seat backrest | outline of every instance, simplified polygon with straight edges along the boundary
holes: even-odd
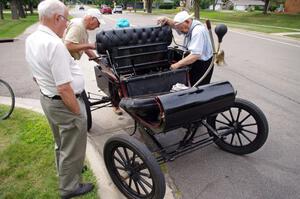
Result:
[[[128,28],[103,31],[99,32],[96,37],[97,52],[100,54],[106,54],[106,50],[109,52],[112,63],[117,71],[118,75],[138,72],[140,71],[152,69],[160,67],[169,67],[168,56],[168,47],[172,41],[172,29],[168,26],[155,26],[153,27]]]

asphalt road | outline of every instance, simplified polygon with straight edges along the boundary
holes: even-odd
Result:
[[[269,121],[269,137],[265,145],[257,152],[244,156],[236,156],[223,151],[213,145],[182,157],[168,164],[169,172],[183,199],[218,199],[222,198],[235,199],[248,198],[255,199],[270,198],[274,199],[291,198],[299,198],[300,192],[300,152],[298,131],[300,119],[300,63],[299,59],[300,51],[300,43],[292,40],[239,30],[230,30],[225,37],[221,48],[225,50],[226,60],[226,66],[215,68],[213,81],[229,80],[238,92],[238,97],[250,100],[261,108]],[[106,29],[115,25],[118,18],[124,17],[128,19],[132,26],[152,25],[156,23],[157,16],[138,15],[132,13],[120,15],[104,15],[106,23],[102,28]],[[175,36],[178,43],[181,39]]]
[[[230,30],[225,37],[221,48],[225,50],[226,66],[215,68],[213,81],[224,80],[229,80],[238,92],[238,97],[250,100],[261,108],[269,121],[269,136],[265,145],[257,152],[244,156],[236,156],[223,151],[212,145],[177,159],[173,162],[168,163],[169,174],[184,199],[218,199],[222,198],[235,199],[276,199],[299,198],[300,192],[300,138],[297,133],[300,126],[300,50],[300,42],[268,35],[238,30]],[[29,68],[23,56],[24,38],[20,38],[20,40],[13,43],[0,44],[0,60],[1,66],[0,77],[8,81],[14,89],[17,97],[38,98],[39,94],[37,89],[32,81]],[[132,26],[155,25],[157,16],[125,14],[107,15],[103,16],[106,22],[101,28],[106,29],[114,27],[118,18],[128,18]],[[91,33],[91,41],[96,37]],[[182,40],[176,36],[177,41]]]

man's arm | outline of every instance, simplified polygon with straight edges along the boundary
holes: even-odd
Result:
[[[90,43],[80,44],[67,41],[66,42],[65,44],[67,48],[70,52],[74,52],[85,51],[91,49],[95,49],[95,43]]]
[[[62,99],[62,100],[69,110],[75,114],[78,115],[80,114],[80,108],[73,90],[70,84],[71,83],[67,83],[57,86],[57,89],[59,94]]]
[[[95,59],[97,56],[94,52],[93,50],[89,49],[87,50],[85,50],[85,52],[88,56],[90,59],[94,59],[92,60],[97,63],[98,65],[100,61],[100,59],[99,58]]]
[[[199,59],[200,55],[194,54],[189,54],[188,56],[175,63],[171,65],[171,68],[172,70],[176,69],[189,65],[193,63]]]
[[[175,27],[174,22],[173,20],[167,17],[160,17],[159,19],[158,17],[157,24],[164,25],[168,25],[172,27],[170,28],[174,28]]]

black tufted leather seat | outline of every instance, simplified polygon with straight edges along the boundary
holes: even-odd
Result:
[[[96,42],[97,50],[98,54],[106,54],[106,50],[110,55],[110,57],[118,75],[124,75],[134,73],[143,74],[148,72],[153,69],[163,68],[168,69],[170,65],[168,58],[168,47],[172,41],[172,29],[168,26],[156,26],[152,27],[130,28],[118,29],[103,31],[97,34],[96,38]]]
[[[153,44],[162,43],[167,46],[171,45],[172,39],[172,29],[168,26],[156,26],[152,27],[132,28],[117,29],[105,31],[106,30],[99,32],[96,36],[97,53],[101,54],[105,54],[107,50],[111,52],[114,48],[122,46],[138,46],[146,44]]]

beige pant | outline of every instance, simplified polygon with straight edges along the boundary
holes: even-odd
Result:
[[[87,133],[86,112],[83,100],[80,98],[78,98],[78,102],[80,106],[81,114],[77,116],[67,109],[62,100],[54,100],[47,97],[41,95],[40,99],[43,110],[48,120],[50,126],[52,130],[55,141],[55,146],[56,164],[59,177],[59,186],[60,194],[64,195],[68,194],[78,188],[81,178],[81,170],[82,170],[85,157],[87,138]]]

